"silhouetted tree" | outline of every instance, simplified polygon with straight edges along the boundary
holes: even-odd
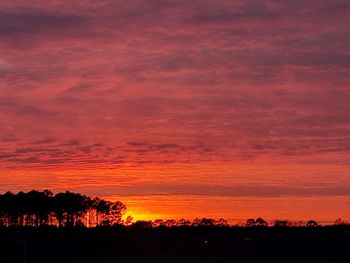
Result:
[[[52,192],[46,190],[43,192],[33,190],[25,194],[20,195],[20,193],[16,196],[21,196],[23,199],[21,203],[23,204],[22,211],[24,211],[26,215],[26,225],[41,226],[49,223],[49,219],[51,207],[51,197],[53,196]]]
[[[122,218],[122,217],[126,210],[126,206],[121,202],[119,201],[113,202],[104,200],[99,198],[95,198],[93,201],[93,205],[96,211],[96,219],[97,225],[102,225],[104,226],[121,224],[123,223]]]
[[[122,217],[124,214],[126,210],[126,206],[121,202],[119,201],[115,201],[117,202],[112,202],[110,212],[110,219],[113,225],[122,224]]]
[[[177,226],[190,226],[192,223],[190,220],[184,219],[179,219],[177,222]]]
[[[65,226],[82,226],[88,222],[91,227],[91,215],[96,215],[95,225],[99,223],[99,215],[103,221],[109,224],[123,224],[122,216],[126,210],[126,206],[122,203],[118,201],[114,202],[106,201],[98,198],[92,199],[90,197],[76,193],[69,192],[54,194],[50,190],[45,190],[41,192],[33,190],[27,193],[21,192],[17,194],[10,192],[0,195],[0,225],[7,226],[34,226],[36,227],[49,224],[56,225],[60,227]]]
[[[149,221],[139,220],[131,224],[131,227],[134,228],[141,229],[145,229],[152,228],[152,221]]]
[[[268,226],[267,222],[262,218],[260,217],[255,220],[255,225],[258,226],[262,227],[266,227]]]
[[[172,219],[169,219],[164,222],[166,227],[173,227],[177,225],[177,224],[176,220]]]
[[[289,226],[289,222],[286,220],[275,220],[273,226],[276,227],[287,227]]]
[[[205,218],[199,219],[197,218],[193,220],[192,225],[193,226],[203,226],[207,227],[210,226],[214,226],[215,224],[215,220],[210,218]]]
[[[260,217],[255,220],[256,219],[248,219],[246,222],[245,227],[267,227],[268,225],[266,221]]]
[[[93,199],[93,208],[95,209],[96,213],[96,225],[100,225],[102,221],[103,223],[104,224],[108,221],[106,217],[110,213],[111,203],[110,201],[106,201],[97,197]]]
[[[216,221],[215,220],[215,225],[218,226],[225,227],[229,226],[228,221],[222,218],[220,219]]]
[[[20,209],[20,208],[17,204],[18,199],[14,193],[8,191],[3,195],[0,198],[0,208],[3,219],[4,220],[2,220],[5,226],[15,226],[19,225]]]
[[[245,227],[251,227],[255,226],[255,219],[247,219],[246,224],[245,222]]]
[[[165,227],[165,223],[163,219],[157,219],[152,222],[152,227]]]
[[[314,220],[309,220],[306,224],[307,227],[316,227],[320,225]]]
[[[64,221],[65,226],[75,226],[78,220],[82,223],[82,218],[90,208],[91,203],[91,199],[84,195],[68,192],[56,194],[54,198],[55,203],[59,217],[60,227]]]
[[[342,218],[337,218],[334,223],[334,225],[338,226],[342,226],[347,225],[347,222],[341,219]]]
[[[133,221],[133,217],[129,215],[129,217],[128,215],[124,221],[123,220],[123,225],[128,226],[130,226],[131,225]]]

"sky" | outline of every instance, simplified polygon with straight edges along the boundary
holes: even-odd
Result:
[[[350,221],[350,2],[346,0],[299,0],[293,1],[259,0],[131,0],[69,1],[51,0],[12,0],[0,2],[0,192],[39,189],[50,189],[55,192],[68,190],[125,202],[134,219],[214,217],[225,217],[232,222],[260,216],[270,219],[306,220],[311,217],[321,221],[332,221],[339,217]]]

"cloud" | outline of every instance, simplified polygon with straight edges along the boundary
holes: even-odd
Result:
[[[22,37],[31,34],[49,34],[53,36],[58,33],[63,33],[71,31],[72,28],[77,27],[82,25],[85,21],[84,17],[73,14],[66,13],[58,11],[59,10],[54,11],[26,8],[15,8],[17,9],[3,10],[0,13],[0,35],[3,37]]]
[[[18,156],[16,154],[12,153],[5,153],[7,152],[3,153],[1,151],[0,155],[0,159],[7,159],[12,158]]]
[[[123,196],[155,196],[159,195],[176,196],[207,196],[246,197],[258,197],[262,198],[271,197],[291,197],[296,196],[300,197],[333,196],[350,196],[350,188],[345,186],[329,187],[308,187],[274,186],[253,186],[245,185],[235,186],[209,185],[198,184],[194,185],[190,184],[186,185],[161,183],[163,184],[145,184],[134,186],[124,186],[104,187],[105,195],[115,194],[115,192]]]
[[[4,60],[0,58],[0,76],[7,73],[11,69],[11,65],[7,62]]]
[[[2,56],[0,60],[0,110],[1,166],[11,171],[46,171],[48,176],[56,170],[74,173],[71,178],[84,177],[82,171],[113,170],[115,176],[108,179],[118,181],[119,176],[130,176],[141,171],[148,171],[135,177],[155,184],[143,188],[138,184],[134,192],[188,194],[192,192],[209,194],[216,189],[208,187],[195,187],[206,176],[233,184],[232,189],[218,188],[222,193],[248,195],[260,192],[260,188],[240,188],[229,178],[244,177],[246,182],[259,180],[268,187],[261,196],[291,194],[310,195],[333,194],[332,189],[276,188],[268,188],[270,178],[282,181],[294,180],[294,173],[302,174],[309,183],[315,178],[322,180],[331,174],[339,174],[339,184],[347,181],[349,152],[350,110],[348,85],[350,80],[349,17],[350,6],[348,1],[311,0],[307,1],[177,1],[89,1],[53,2],[12,0],[0,2],[0,31]],[[188,188],[179,185],[174,188],[157,184],[174,177],[191,183]],[[347,190],[337,188],[334,192],[347,194]],[[269,176],[254,176],[268,170]],[[300,165],[305,165],[302,171],[293,171]],[[95,180],[100,183],[105,181],[103,175]],[[274,170],[277,163],[286,167]],[[255,171],[248,171],[248,167],[256,167]]]
[[[16,142],[20,140],[12,133],[8,133],[6,134],[1,137],[1,141],[4,142]]]
[[[55,139],[48,137],[45,138],[37,141],[36,141],[32,143],[33,145],[44,144],[50,144],[55,142]]]
[[[80,146],[80,141],[77,139],[72,139],[68,141],[64,144],[62,145],[65,146]]]
[[[141,145],[141,147],[149,145],[145,142],[139,141],[131,141],[126,143],[130,146],[140,147]]]

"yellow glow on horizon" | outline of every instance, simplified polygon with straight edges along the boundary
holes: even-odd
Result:
[[[263,198],[255,197],[203,196],[131,196],[126,198],[119,196],[106,196],[105,198],[111,200],[119,200],[125,203],[128,208],[126,216],[130,215],[134,218],[133,222],[140,220],[169,219],[178,219],[183,218],[191,220],[204,217],[216,219],[224,218],[232,224],[242,224],[249,218],[253,218],[262,217],[268,221],[271,222],[277,219],[289,220],[293,222],[306,221],[311,219],[315,219],[321,223],[333,223],[335,219],[340,217],[345,220],[350,219],[350,198],[346,196],[340,197],[325,196],[302,197],[296,197],[292,196]],[[345,206],[345,210],[340,209]]]

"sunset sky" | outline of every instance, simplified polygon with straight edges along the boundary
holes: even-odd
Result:
[[[0,2],[0,192],[50,189],[54,192],[69,190],[125,202],[131,215],[138,219],[170,218],[223,217],[233,222],[241,222],[248,218],[261,216],[269,220],[277,219],[304,220],[312,218],[322,222],[332,222],[339,217],[350,221],[350,0],[297,0],[293,1],[267,0],[85,0],[78,1],[42,0],[12,0]]]

